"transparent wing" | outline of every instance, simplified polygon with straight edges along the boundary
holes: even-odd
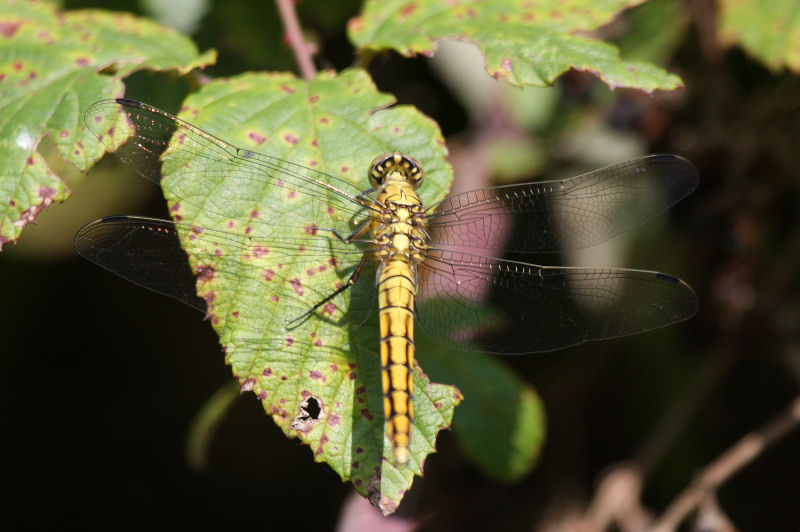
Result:
[[[108,270],[143,287],[172,297],[206,313],[212,320],[235,319],[241,323],[255,312],[247,306],[260,305],[269,309],[270,316],[285,323],[304,314],[347,281],[366,250],[360,245],[348,244],[321,234],[317,238],[296,240],[290,238],[265,240],[156,219],[131,216],[110,216],[87,224],[76,235],[75,246],[80,255]],[[373,301],[362,302],[351,293],[334,299],[319,309],[317,313],[325,319],[338,320],[347,312],[372,312]],[[217,290],[225,290],[228,297],[220,299],[216,297]],[[256,330],[263,328],[265,323],[252,323]]]
[[[346,236],[365,219],[368,208],[360,198],[360,189],[336,177],[280,159],[236,147],[166,112],[143,103],[125,99],[97,101],[85,112],[85,123],[92,133],[124,162],[150,181],[161,185],[182,202],[194,205],[223,220],[240,218],[242,211],[252,213],[248,222],[260,235],[281,234],[287,228],[324,227]],[[299,214],[297,204],[305,206]]]
[[[503,354],[517,354],[555,350],[590,341],[630,335],[658,328],[687,319],[696,313],[699,301],[690,286],[675,277],[652,271],[613,269],[550,267],[500,260],[448,250],[429,250],[427,258],[419,267],[420,279],[419,327],[428,335],[442,344],[460,349],[474,349]],[[488,287],[492,291],[488,311],[482,302]]]
[[[654,218],[691,193],[698,184],[698,171],[689,161],[675,155],[650,155],[614,165],[564,180],[527,183],[476,190],[453,195],[445,199],[429,216],[433,247],[453,248],[466,247],[477,249],[538,253],[586,248],[598,244]],[[508,230],[512,223],[527,238],[508,249],[504,247]]]

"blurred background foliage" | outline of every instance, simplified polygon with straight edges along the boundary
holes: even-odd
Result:
[[[656,0],[629,10],[597,34],[619,45],[625,58],[652,61],[683,77],[686,90],[651,95],[629,90],[611,90],[589,74],[571,71],[551,88],[512,89],[485,76],[480,55],[463,42],[441,46],[433,60],[407,59],[391,53],[374,58],[369,69],[379,87],[437,120],[447,138],[458,187],[489,174],[497,181],[562,177],[647,152],[677,153],[693,161],[701,173],[701,188],[657,222],[587,253],[562,258],[562,262],[657,269],[680,276],[694,287],[701,300],[701,312],[687,323],[643,335],[581,346],[557,353],[504,359],[543,397],[548,417],[548,438],[536,471],[512,486],[490,480],[464,460],[451,434],[446,433],[397,514],[420,521],[422,530],[539,529],[564,523],[590,500],[602,473],[618,461],[635,460],[645,471],[643,504],[659,514],[702,468],[742,436],[776,415],[798,392],[800,381],[800,172],[796,157],[800,139],[800,81],[797,58],[770,50],[761,56],[759,45],[781,29],[735,11],[753,2],[698,0]],[[55,171],[66,176],[74,197],[42,214],[20,241],[0,254],[2,353],[2,415],[7,428],[0,476],[13,496],[4,500],[3,520],[19,525],[114,524],[135,528],[180,520],[181,526],[240,526],[244,521],[278,529],[332,529],[350,490],[336,475],[311,460],[307,449],[284,438],[249,394],[234,403],[211,444],[205,470],[198,472],[187,465],[184,441],[196,411],[231,377],[221,360],[216,336],[193,310],[115,277],[74,256],[71,237],[82,224],[102,215],[122,212],[167,217],[159,192],[108,158],[89,178],[49,160]],[[272,1],[64,1],[64,8],[98,7],[142,13],[190,33],[200,49],[218,49],[218,63],[203,73],[215,77],[251,70],[293,70],[295,66]],[[800,435],[793,433],[780,441],[724,485],[717,495],[721,509],[742,530],[797,530],[800,526],[796,503],[800,488]],[[361,8],[358,1],[305,0],[296,5],[307,37],[319,46],[318,65],[339,69],[351,65],[354,53],[345,35],[346,22]],[[127,79],[127,96],[176,112],[190,88],[187,79],[141,71]],[[796,30],[787,49],[800,50]]]

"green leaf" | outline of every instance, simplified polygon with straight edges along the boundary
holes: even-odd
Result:
[[[719,32],[721,42],[726,45],[739,44],[743,49],[766,65],[770,69],[777,71],[785,67],[796,73],[800,73],[800,7],[796,0],[720,0]]]
[[[501,362],[500,358],[482,353],[457,351],[439,346],[423,335],[417,337],[418,357],[431,378],[455,384],[466,398],[457,410],[453,422],[453,432],[464,454],[488,476],[502,482],[514,482],[530,472],[535,465],[545,438],[546,421],[543,404],[533,388],[518,377]],[[473,315],[484,321],[493,319],[489,312],[476,308],[479,312]],[[469,323],[460,323],[455,326],[460,330],[469,329]],[[436,305],[438,301],[427,301],[424,305]]]
[[[346,282],[359,263],[364,249],[337,239],[330,227],[343,237],[367,220],[366,209],[336,192],[343,191],[354,197],[369,186],[366,176],[371,160],[382,153],[398,151],[416,156],[422,163],[426,178],[418,193],[429,206],[443,199],[452,178],[441,133],[434,123],[409,106],[391,106],[393,98],[377,92],[366,72],[355,69],[338,74],[325,72],[308,82],[286,74],[247,74],[210,83],[186,100],[181,116],[207,132],[248,152],[238,152],[240,166],[233,168],[227,162],[233,149],[194,129],[179,130],[164,157],[162,183],[171,211],[183,229],[182,242],[198,275],[198,294],[208,302],[208,315],[226,352],[226,359],[244,390],[254,392],[267,412],[284,432],[309,444],[316,461],[325,462],[387,514],[395,509],[434,447],[437,431],[449,427],[460,393],[453,387],[431,383],[418,365],[415,372],[415,415],[409,464],[396,466],[385,430],[378,344],[377,299],[373,272],[363,273],[361,281],[304,319],[296,320]],[[100,133],[113,130],[120,142],[131,133],[117,117],[98,112],[89,118]],[[150,156],[146,148],[126,151],[130,158]],[[265,171],[278,166],[285,170],[271,179]],[[140,121],[145,128],[159,120],[150,115]],[[169,135],[175,129],[165,128],[157,132]],[[134,161],[136,168],[150,168]]]
[[[61,157],[84,171],[103,155],[101,147],[83,126],[83,112],[91,103],[112,95],[122,95],[123,87],[120,78],[140,69],[175,69],[182,73],[214,61],[215,51],[199,55],[191,41],[173,31],[132,15],[91,10],[59,12],[49,4],[13,1],[0,3],[0,160],[4,162],[0,175],[0,245],[15,241],[26,224],[34,221],[41,210],[56,201],[63,201],[71,194],[64,183],[52,172],[37,150],[41,137],[50,134]],[[113,68],[115,76],[98,73]]]
[[[489,2],[477,0],[461,2],[393,0],[389,1],[369,0],[359,17],[352,19],[349,25],[349,37],[360,49],[394,49],[406,56],[417,54],[432,55],[437,42],[446,39],[466,40],[475,43],[486,57],[486,69],[494,78],[504,78],[513,85],[549,86],[559,76],[571,68],[593,72],[612,88],[629,87],[651,92],[657,89],[672,90],[682,85],[680,78],[648,63],[621,60],[617,49],[611,45],[589,38],[586,34],[611,21],[623,9],[638,4],[641,0],[553,0],[535,3],[524,0],[509,2]]]
[[[623,55],[629,59],[652,62],[658,64],[664,64],[669,60],[684,40],[689,27],[690,19],[689,14],[684,4],[678,0],[651,0],[631,10],[626,17],[628,31],[621,37],[617,43]]]

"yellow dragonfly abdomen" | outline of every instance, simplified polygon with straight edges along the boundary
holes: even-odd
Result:
[[[374,244],[380,264],[378,275],[380,346],[383,400],[387,432],[397,464],[406,464],[411,456],[409,450],[413,420],[413,373],[415,349],[414,338],[414,300],[417,288],[417,265],[421,260],[428,236],[425,230],[426,223],[422,203],[415,190],[422,182],[421,166],[414,158],[397,153],[377,157],[371,165],[369,175],[372,185],[378,189],[371,224]]]

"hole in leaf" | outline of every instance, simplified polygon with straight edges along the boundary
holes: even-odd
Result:
[[[290,428],[298,432],[307,433],[312,429],[323,413],[323,408],[322,403],[317,397],[309,396],[298,406],[298,413],[292,421]]]

